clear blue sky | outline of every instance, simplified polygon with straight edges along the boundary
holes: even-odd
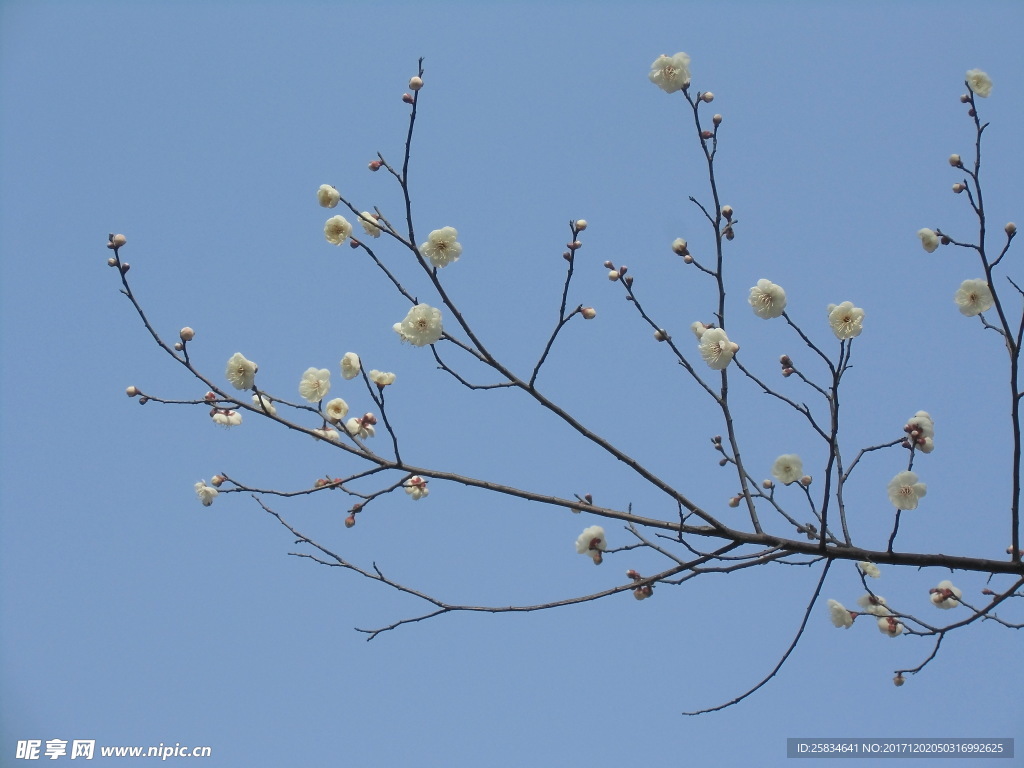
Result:
[[[1021,635],[986,624],[949,636],[937,661],[897,690],[890,670],[919,664],[931,645],[911,638],[886,639],[868,625],[837,631],[820,606],[801,645],[774,682],[735,708],[694,719],[678,713],[723,702],[760,680],[791,641],[817,573],[796,567],[698,580],[639,603],[627,597],[525,616],[450,615],[365,641],[352,627],[382,626],[423,607],[357,577],[289,556],[289,534],[243,495],[200,506],[191,485],[221,470],[264,487],[295,488],[350,469],[334,451],[251,418],[237,430],[214,429],[203,410],[139,405],[122,394],[129,383],[169,398],[204,394],[151,344],[105,263],[107,233],[125,232],[133,285],[162,333],[195,327],[194,360],[215,378],[236,350],[257,361],[265,388],[291,398],[306,367],[335,367],[347,350],[399,378],[388,397],[409,459],[560,495],[591,492],[600,503],[671,518],[661,499],[511,392],[467,393],[433,370],[428,351],[398,344],[390,327],[407,307],[353,251],[326,244],[315,189],[329,182],[360,205],[399,214],[397,190],[365,167],[378,151],[397,161],[407,125],[401,95],[421,55],[427,66],[411,174],[419,232],[455,225],[465,252],[444,278],[484,337],[520,371],[534,359],[555,317],[568,219],[588,218],[573,301],[596,306],[599,318],[568,330],[540,386],[707,507],[723,514],[735,489],[709,446],[719,422],[604,276],[603,260],[628,264],[641,296],[677,337],[711,312],[706,282],[668,250],[675,236],[706,254],[711,243],[687,195],[708,196],[684,105],[646,80],[657,54],[690,53],[695,88],[713,91],[723,116],[719,185],[743,224],[730,257],[732,328],[746,362],[773,377],[779,353],[802,354],[791,334],[748,315],[745,293],[762,276],[785,286],[794,318],[825,343],[825,305],[850,300],[868,312],[847,395],[849,449],[890,439],[919,408],[936,417],[938,449],[917,464],[930,493],[904,526],[906,547],[997,558],[1006,546],[1007,460],[1002,350],[995,336],[957,314],[951,294],[979,268],[946,249],[927,256],[914,235],[923,226],[970,233],[965,201],[951,194],[950,152],[971,153],[972,128],[958,99],[966,69],[984,68],[996,84],[987,101],[986,192],[995,229],[1024,217],[1024,6],[1018,2],[784,3],[111,3],[42,1],[0,3],[0,252],[2,256],[2,394],[0,764],[10,766],[18,739],[96,739],[99,744],[210,744],[209,766],[783,765],[787,736],[1014,737],[1024,751]],[[598,521],[437,483],[426,500],[388,499],[350,531],[341,526],[346,502],[323,494],[277,507],[299,528],[357,561],[453,602],[501,604],[549,601],[619,585],[627,568],[652,571],[660,561],[618,554],[596,569],[571,548],[581,528]],[[748,463],[766,475],[776,454],[800,452],[812,469],[817,446],[809,433],[748,389],[735,394]],[[906,457],[894,451],[865,462],[851,511],[867,543],[882,547],[890,513],[884,486]],[[892,600],[918,601],[946,573],[886,571],[878,591]],[[824,594],[852,605],[862,590],[852,568],[834,568]],[[959,576],[965,594],[978,595],[983,579]],[[607,522],[612,546],[628,543],[628,533]],[[334,391],[361,407],[334,373]]]

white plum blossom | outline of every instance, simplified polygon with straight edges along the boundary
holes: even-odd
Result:
[[[912,510],[917,508],[919,499],[925,496],[927,492],[926,484],[919,482],[916,473],[909,471],[903,471],[895,476],[888,485],[888,495],[891,502],[900,510]]]
[[[962,591],[956,587],[948,580],[943,580],[934,588],[930,590],[930,598],[932,603],[937,607],[941,609],[950,609],[959,605],[959,600],[962,595]]]
[[[771,472],[774,477],[781,482],[786,485],[799,481],[803,475],[802,461],[798,455],[794,454],[780,455],[774,463]]]
[[[393,384],[396,379],[396,374],[388,372],[383,372],[376,370],[371,370],[368,375],[370,380],[380,388]]]
[[[344,420],[349,410],[348,404],[341,398],[334,398],[326,404],[325,411],[327,420],[333,424],[336,424]]]
[[[918,411],[907,423],[904,429],[909,435],[909,440],[913,441],[917,451],[924,453],[931,453],[934,449],[934,423],[927,411]]]
[[[361,364],[360,359],[356,353],[352,352],[347,352],[340,362],[341,368],[341,375],[346,380],[350,380],[358,376],[361,369]]]
[[[363,439],[375,436],[375,430],[373,425],[365,423],[363,420],[357,417],[353,417],[348,420],[345,425],[346,430],[349,434]]]
[[[829,321],[831,328],[838,339],[843,340],[853,338],[861,334],[864,315],[864,310],[853,306],[851,302],[847,301],[838,305],[832,304],[828,305]]]
[[[317,194],[319,205],[325,208],[333,208],[337,206],[340,200],[340,194],[337,189],[330,185],[324,184],[319,187]]]
[[[916,233],[921,240],[923,248],[929,253],[933,252],[939,247],[940,243],[939,237],[933,230],[926,228],[922,228]]]
[[[755,287],[751,288],[748,300],[755,314],[759,317],[765,319],[777,318],[783,314],[786,306],[786,295],[784,289],[766,279],[760,279]]]
[[[311,367],[305,371],[300,381],[299,388],[299,392],[302,397],[309,402],[314,403],[318,402],[324,398],[330,389],[330,372],[326,369],[318,369]]]
[[[421,244],[420,249],[434,267],[442,268],[453,262],[458,260],[462,252],[462,246],[457,241],[458,232],[455,228],[449,226],[430,232],[427,242]]]
[[[986,98],[990,95],[993,85],[992,81],[986,73],[979,69],[971,69],[966,72],[965,78],[970,90],[980,97]]]
[[[381,229],[378,221],[373,214],[363,211],[359,217],[359,222],[366,234],[374,238],[380,237]]]
[[[691,324],[690,328],[699,342],[703,335],[708,329],[708,327],[703,323],[699,321],[695,321],[695,322]]]
[[[712,328],[705,331],[700,337],[699,350],[702,357],[709,367],[715,370],[723,370],[728,366],[739,346],[729,340],[724,330],[720,328]]]
[[[828,606],[831,620],[835,627],[849,628],[853,624],[854,618],[853,614],[849,611],[840,603],[833,599],[828,599]]]
[[[277,412],[272,400],[268,397],[263,395],[253,395],[252,400],[254,407],[267,413],[272,416],[276,416]]]
[[[872,578],[879,578],[881,574],[879,568],[873,563],[867,561],[863,561],[858,563],[861,572],[865,575]]]
[[[242,423],[242,416],[238,411],[227,409],[213,409],[211,412],[211,417],[216,424],[228,427],[236,426]]]
[[[240,353],[236,352],[229,360],[226,367],[225,375],[228,380],[236,389],[241,390],[251,389],[254,385],[254,379],[258,369],[257,364],[248,360]]]
[[[325,237],[329,243],[336,245],[341,245],[351,235],[352,226],[343,216],[337,215],[327,220],[325,224],[324,231]]]
[[[315,439],[324,439],[336,442],[340,440],[340,436],[337,431],[328,427],[324,427],[318,428],[312,430]]]
[[[893,616],[884,616],[878,619],[877,624],[880,632],[890,637],[895,637],[901,634],[905,627]]]
[[[865,613],[877,616],[888,616],[891,612],[887,607],[886,599],[876,595],[866,594],[858,598],[858,605],[862,608]]]
[[[443,332],[440,310],[425,304],[418,304],[411,308],[403,321],[394,325],[393,330],[398,333],[402,341],[420,347],[435,343],[441,339]]]
[[[577,553],[586,555],[592,558],[595,564],[600,564],[602,560],[601,552],[605,551],[607,544],[603,527],[594,525],[587,528],[581,533],[576,542],[576,549]]]
[[[405,492],[414,500],[418,500],[428,495],[430,490],[427,488],[426,481],[421,476],[415,475],[404,484]]]
[[[679,52],[673,56],[661,55],[652,63],[649,75],[650,81],[666,92],[671,93],[689,86],[691,78],[689,67],[690,58],[685,52]]]
[[[970,279],[964,281],[954,296],[954,300],[962,314],[969,317],[975,316],[992,308],[994,304],[994,299],[988,284],[984,279]]]
[[[204,506],[208,506],[212,505],[213,501],[219,492],[216,488],[206,485],[205,480],[196,483],[194,487],[197,495],[199,499]]]

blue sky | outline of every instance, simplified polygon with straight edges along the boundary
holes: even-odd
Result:
[[[129,383],[170,399],[203,395],[149,340],[107,266],[106,234],[125,232],[133,286],[162,334],[193,326],[192,359],[215,378],[236,350],[257,361],[265,388],[290,398],[306,367],[334,368],[347,350],[399,377],[387,402],[413,461],[565,496],[590,491],[599,503],[670,518],[659,496],[513,392],[466,392],[436,371],[427,351],[398,344],[390,327],[407,308],[355,251],[326,244],[315,189],[329,182],[362,207],[398,212],[397,189],[365,167],[378,151],[397,162],[407,126],[401,95],[421,55],[426,67],[411,173],[418,231],[457,226],[465,254],[443,277],[488,344],[521,371],[535,359],[555,319],[569,218],[588,219],[571,301],[596,306],[598,319],[568,327],[540,381],[543,390],[725,519],[734,488],[707,440],[722,430],[714,412],[645,330],[600,263],[627,264],[646,305],[678,336],[711,312],[707,283],[668,249],[676,236],[707,254],[711,240],[688,196],[708,197],[689,112],[646,80],[656,55],[689,52],[696,89],[714,91],[723,121],[717,178],[742,227],[730,256],[732,326],[746,364],[774,377],[779,353],[809,358],[786,329],[750,316],[745,293],[762,276],[786,287],[792,317],[826,344],[825,305],[850,300],[867,311],[845,397],[847,449],[891,439],[919,408],[936,417],[938,449],[916,465],[930,493],[902,528],[907,548],[998,558],[1007,543],[1008,460],[1002,350],[995,337],[957,313],[951,294],[979,268],[949,248],[925,255],[914,233],[924,226],[971,233],[966,201],[951,194],[950,152],[969,156],[974,134],[959,101],[965,69],[984,68],[996,84],[986,101],[985,192],[995,231],[1023,215],[1024,7],[1017,2],[540,4],[112,3],[0,3],[0,243],[2,258],[2,668],[2,764],[22,738],[96,739],[100,745],[201,744],[214,748],[205,766],[359,765],[782,765],[787,736],[1016,737],[1023,747],[1020,634],[986,624],[948,636],[938,660],[897,690],[890,670],[918,665],[931,647],[912,638],[886,639],[868,625],[837,631],[820,605],[799,648],[770,686],[734,708],[695,719],[679,715],[738,695],[768,672],[790,641],[817,578],[811,569],[784,568],[697,580],[639,603],[627,597],[523,616],[450,615],[366,640],[352,628],[380,626],[423,611],[413,600],[296,557],[289,533],[241,494],[201,507],[191,485],[220,471],[265,487],[296,488],[351,469],[326,446],[251,419],[232,431],[212,427],[203,409],[136,404],[122,394]],[[304,533],[447,601],[498,605],[560,599],[621,584],[625,568],[652,571],[660,561],[618,554],[596,569],[571,546],[582,528],[597,521],[437,482],[426,500],[388,499],[346,531],[344,501],[325,494],[274,506]],[[748,464],[767,472],[778,453],[798,452],[812,468],[818,448],[806,427],[739,385],[734,397]],[[863,462],[852,515],[866,545],[882,546],[890,517],[884,486],[906,457],[881,451]],[[885,572],[881,594],[915,601],[947,573]],[[852,568],[834,567],[823,594],[851,604],[862,591]],[[359,395],[335,375],[335,390],[358,409]],[[985,580],[961,575],[956,583],[975,596]],[[630,540],[614,522],[605,524],[613,547]]]

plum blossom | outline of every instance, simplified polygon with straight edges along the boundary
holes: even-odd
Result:
[[[689,86],[691,76],[689,68],[690,58],[686,53],[680,52],[673,56],[661,55],[652,63],[649,75],[650,81],[666,92],[671,93]]]
[[[853,338],[861,334],[864,315],[864,310],[853,306],[851,302],[847,301],[838,305],[832,304],[828,305],[829,321],[831,328],[838,339],[843,340]]]
[[[337,215],[327,220],[325,224],[324,231],[325,237],[329,243],[336,245],[341,245],[351,235],[352,226],[343,216]]]
[[[427,242],[421,244],[420,249],[434,267],[442,268],[453,262],[458,260],[462,252],[462,246],[457,241],[458,232],[455,228],[449,226],[430,232]]]
[[[378,221],[373,214],[363,211],[359,217],[359,222],[366,234],[374,238],[379,238],[381,233],[381,229]]]
[[[375,429],[373,425],[357,417],[352,417],[345,424],[346,430],[350,435],[364,439],[375,436]]]
[[[396,378],[395,373],[383,372],[376,370],[371,370],[368,375],[371,381],[380,388],[393,384]]]
[[[971,69],[966,72],[965,79],[971,91],[981,97],[986,98],[990,95],[993,85],[992,81],[986,73],[979,69]]]
[[[402,341],[420,347],[435,343],[441,339],[443,332],[440,310],[425,304],[418,304],[411,308],[403,322],[394,324],[393,329],[400,336]]]
[[[771,472],[775,478],[786,485],[799,481],[803,475],[802,461],[798,455],[794,454],[780,455],[774,463]]]
[[[340,363],[341,367],[341,375],[346,380],[350,380],[358,376],[361,369],[361,364],[360,359],[356,353],[349,352],[345,354]]]
[[[577,553],[586,555],[592,558],[595,564],[600,564],[602,560],[601,552],[606,549],[606,541],[604,527],[594,525],[587,528],[581,533],[576,542],[576,549]]]
[[[336,424],[344,420],[349,410],[348,404],[341,398],[334,398],[326,404],[325,411],[327,420],[333,424]]]
[[[887,607],[886,599],[878,595],[865,594],[858,599],[858,605],[862,608],[865,613],[877,616],[888,616],[891,612]]]
[[[874,563],[863,561],[858,563],[861,572],[866,576],[873,578],[879,578],[881,574],[879,568]]]
[[[740,346],[728,340],[725,330],[718,328],[707,329],[700,337],[699,350],[701,355],[710,368],[717,370],[722,370],[726,368]]]
[[[933,230],[926,228],[922,228],[916,233],[921,240],[923,248],[929,253],[934,252],[938,247],[940,243],[939,237]]]
[[[969,317],[975,316],[992,308],[994,304],[994,299],[988,284],[984,279],[970,279],[964,281],[954,296],[954,300],[962,314]]]
[[[962,591],[956,587],[948,580],[943,580],[934,588],[929,590],[931,602],[937,607],[941,609],[950,609],[959,605],[959,600],[962,595]]]
[[[195,491],[199,499],[204,506],[208,506],[212,505],[214,498],[219,495],[219,491],[215,487],[207,486],[204,479],[194,485]]]
[[[317,194],[319,205],[325,208],[333,208],[337,206],[340,200],[340,194],[337,189],[330,185],[324,184],[319,187]]]
[[[877,624],[880,632],[890,637],[895,637],[901,634],[905,628],[894,616],[884,616],[878,619]]]
[[[854,619],[854,615],[849,611],[840,603],[833,599],[829,599],[828,606],[831,620],[834,626],[838,627],[849,628],[853,623]]]
[[[919,499],[925,496],[927,492],[926,484],[919,482],[916,473],[909,471],[903,471],[895,476],[888,485],[888,495],[891,502],[900,510],[912,510],[917,508]]]
[[[909,436],[908,440],[912,441],[916,448],[923,453],[931,453],[934,449],[934,423],[927,411],[918,411],[905,425],[904,430]]]
[[[413,500],[418,500],[429,494],[429,490],[426,484],[426,480],[420,476],[414,474],[404,485],[405,492],[410,495]]]
[[[272,416],[276,416],[277,412],[272,400],[268,397],[263,395],[253,395],[252,401],[255,408],[263,411]]]
[[[229,360],[226,367],[225,375],[229,382],[238,390],[246,390],[251,389],[254,385],[254,378],[258,368],[257,364],[248,360],[240,353],[236,352]]]
[[[211,411],[211,417],[216,424],[227,427],[236,426],[242,423],[242,415],[235,410],[225,409],[218,409],[216,408]]]
[[[314,403],[318,402],[324,398],[330,389],[330,372],[326,369],[318,369],[311,367],[306,370],[303,375],[299,385],[299,392],[302,397],[309,402]]]
[[[784,290],[779,286],[766,279],[760,279],[755,287],[751,288],[748,300],[755,314],[762,319],[769,319],[776,318],[782,315],[786,306],[786,295]]]

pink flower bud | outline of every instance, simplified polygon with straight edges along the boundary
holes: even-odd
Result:
[[[570,262],[573,260],[573,255],[570,251],[565,251],[562,255],[563,259]]]
[[[567,244],[567,248],[572,251],[574,251],[582,247],[582,243],[577,240]]]
[[[708,140],[714,137],[713,132],[709,130],[705,130],[700,133],[702,139]]]
[[[592,307],[586,307],[581,310],[582,315],[586,320],[594,319],[597,314],[596,310]]]
[[[423,80],[419,76],[415,76],[410,79],[409,84],[409,88],[414,91],[420,90],[423,86]]]
[[[194,330],[190,327],[185,327],[180,330],[179,334],[182,341],[186,342],[190,341],[194,339],[195,334]]]
[[[614,269],[614,265],[613,262],[609,261],[605,261],[603,265],[606,269]]]
[[[364,426],[369,425],[373,425],[377,424],[377,419],[373,413],[367,412],[361,419],[361,421]]]
[[[149,402],[149,397],[143,396],[139,399],[139,403],[140,405],[144,405]]]
[[[412,104],[414,100],[413,99],[412,95],[408,93],[404,93],[402,96],[402,101],[408,104]]]
[[[134,386],[128,386],[126,389],[126,395],[133,398],[140,394],[139,390]]]
[[[960,99],[961,103],[968,103],[969,101],[969,96],[966,94],[961,94]]]
[[[627,272],[628,271],[628,267],[622,264],[619,268],[618,272],[619,272],[620,276],[624,276]]]
[[[346,516],[344,523],[347,528],[352,528],[356,523],[354,514],[350,514],[347,518]]]
[[[357,248],[362,244],[355,237],[351,237],[349,241],[349,246],[352,250]]]
[[[217,399],[217,395],[213,391],[208,391],[204,396],[205,401],[214,401]]]
[[[379,170],[383,165],[380,160],[372,160],[368,165],[369,170],[375,172]]]

